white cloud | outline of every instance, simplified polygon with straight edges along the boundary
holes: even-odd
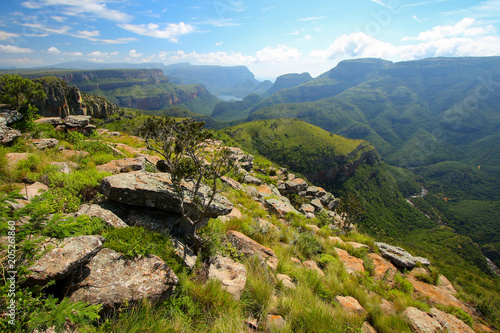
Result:
[[[65,15],[78,16],[83,16],[87,15],[101,18],[113,21],[122,22],[128,22],[132,17],[128,14],[117,10],[111,9],[107,7],[106,1],[94,0],[38,0],[40,1],[33,0],[29,0],[21,3],[25,8],[34,9],[38,9],[50,6],[59,6]]]
[[[80,38],[86,39],[90,39],[96,37],[100,35],[100,32],[96,30],[92,31],[88,31],[87,30],[83,31],[77,31],[77,34],[73,36]]]
[[[438,40],[443,38],[452,37],[462,36],[467,37],[471,37],[490,34],[495,32],[495,28],[491,25],[481,26],[477,26],[474,18],[465,18],[453,25],[447,25],[435,26],[430,30],[422,32],[416,37],[406,37],[402,40],[412,40],[427,41]]]
[[[415,15],[414,15],[411,17],[419,23],[424,23]]]
[[[303,22],[314,21],[321,20],[327,18],[324,16],[321,16],[317,17],[311,17],[301,18],[296,21],[299,21]]]
[[[92,60],[94,59],[103,58],[107,58],[118,55],[118,52],[110,52],[94,51],[87,54],[87,56],[92,57],[93,57]]]
[[[310,35],[306,35],[305,37],[304,35],[304,40],[308,40],[312,39],[312,36]]]
[[[30,53],[35,52],[31,49],[27,48],[22,48],[17,46],[9,45],[0,45],[0,52],[5,53]]]
[[[61,51],[57,49],[58,48],[51,46],[53,47],[48,48],[47,51],[48,54],[55,55],[61,54]]]
[[[383,6],[388,8],[392,8],[391,6],[379,0],[370,0],[370,1]]]
[[[128,56],[132,58],[138,58],[143,56],[143,54],[142,53],[138,53],[135,49],[133,49],[129,51]]]
[[[141,35],[151,37],[163,39],[167,39],[172,42],[178,42],[178,37],[182,35],[187,34],[194,31],[196,29],[192,26],[181,21],[179,24],[168,24],[166,27],[162,28],[157,24],[152,23],[146,24],[137,25],[129,24],[119,24],[120,27],[131,32]]]
[[[266,47],[261,50],[256,52],[255,56],[256,62],[275,63],[285,63],[294,62],[300,59],[302,53],[298,49],[289,47],[284,45],[279,45],[275,48],[271,47]]]
[[[223,45],[223,42],[221,41],[215,43],[216,46],[220,46]]]
[[[59,16],[54,16],[56,15],[50,17],[52,18],[52,19],[60,23],[61,23],[67,20],[67,17]]]
[[[25,57],[24,58],[6,59],[1,59],[1,62],[4,64],[11,64],[15,65],[15,64],[24,66],[28,64],[42,64],[44,60],[40,59],[32,59]]]
[[[11,33],[3,31],[0,30],[0,40],[5,40],[15,37],[19,36],[17,35],[19,34]]]

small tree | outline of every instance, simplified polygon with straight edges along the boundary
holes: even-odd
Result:
[[[232,170],[234,164],[230,157],[230,151],[226,148],[211,146],[205,143],[212,138],[212,133],[205,129],[203,122],[196,122],[191,119],[187,119],[177,122],[174,118],[166,117],[150,117],[139,128],[137,134],[145,140],[147,148],[158,153],[163,156],[166,170],[171,174],[172,183],[181,201],[180,206],[182,219],[193,227],[193,234],[189,235],[199,251],[200,240],[196,233],[197,228],[206,220],[207,211],[213,202],[215,197],[221,190],[217,180]],[[200,193],[202,183],[210,186],[210,193],[201,197]],[[188,210],[185,204],[189,202],[191,204]],[[191,186],[185,186],[187,180]]]
[[[34,101],[46,98],[43,87],[39,82],[35,82],[29,79],[16,75],[6,74],[0,77],[0,102],[8,104],[12,107],[17,108],[20,113],[23,114],[23,122],[26,128],[30,128],[34,117],[38,110],[34,106]]]

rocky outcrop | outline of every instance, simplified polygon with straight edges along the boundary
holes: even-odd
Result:
[[[96,204],[85,204],[80,206],[78,211],[74,214],[77,216],[84,215],[91,217],[97,217],[103,220],[106,224],[115,228],[123,228],[128,226],[124,221],[111,211],[100,206]]]
[[[415,257],[410,254],[405,250],[403,248],[390,245],[385,243],[377,242],[375,244],[379,249],[383,257],[391,261],[395,265],[399,267],[406,268],[413,268],[419,262],[424,265],[428,265],[431,263],[425,258]]]
[[[168,173],[151,173],[143,171],[135,171],[137,172],[123,173],[107,177],[102,180],[100,187],[101,192],[109,199],[129,205],[153,208],[169,212],[181,213],[180,199]],[[220,215],[226,215],[230,213],[233,207],[232,203],[222,196],[217,193],[212,203],[208,208],[206,213],[206,217],[216,217]],[[208,200],[210,189],[206,186],[202,184],[199,194],[202,201]],[[183,191],[191,190],[194,186],[192,182],[183,181],[181,184]],[[193,204],[185,197],[184,204],[188,211],[194,210]]]
[[[46,253],[31,266],[29,268],[30,271],[27,282],[29,284],[37,284],[42,285],[47,283],[52,280],[59,280],[71,274],[79,267],[84,265],[101,250],[104,239],[102,236],[79,236],[66,238],[61,241],[55,240],[50,240],[43,243],[42,248],[50,250]]]
[[[397,271],[397,268],[389,262],[381,257],[380,255],[374,253],[370,253],[366,256],[372,260],[373,270],[373,279],[378,280],[387,279],[388,281],[392,281]]]
[[[433,307],[428,314],[433,318],[438,321],[446,332],[453,333],[474,333],[474,330],[472,329],[466,324],[461,320],[450,314],[448,314]]]
[[[45,117],[59,117],[64,118],[70,115],[87,115],[96,118],[105,118],[109,115],[117,111],[118,107],[114,104],[102,98],[81,93],[79,89],[75,86],[69,86],[66,82],[59,78],[53,77],[35,79],[42,84],[46,97],[45,99],[35,102],[35,106],[38,110],[39,114]]]
[[[300,74],[296,73],[291,73],[282,75],[276,78],[275,82],[271,88],[265,92],[264,96],[269,96],[275,92],[281,89],[291,88],[303,84],[313,79],[309,73],[305,72]]]
[[[429,316],[424,312],[414,307],[409,307],[402,313],[407,319],[413,332],[418,333],[437,333],[442,331],[442,327],[438,321]]]
[[[100,304],[109,309],[120,305],[126,302],[135,303],[145,299],[156,301],[164,299],[173,291],[179,280],[173,271],[159,258],[153,255],[131,259],[124,258],[122,254],[109,249],[102,249],[85,267],[72,287],[77,289],[70,295],[70,300],[74,302],[80,301],[92,304]]]
[[[222,282],[223,288],[232,295],[235,299],[239,300],[241,296],[241,293],[245,286],[247,274],[246,269],[244,265],[235,261],[230,258],[217,255],[210,260],[209,274],[208,275],[209,279],[216,279]]]
[[[363,260],[352,256],[346,251],[338,248],[334,248],[338,256],[340,261],[343,263],[345,268],[348,273],[353,274],[357,272],[364,273],[365,271],[363,263]]]

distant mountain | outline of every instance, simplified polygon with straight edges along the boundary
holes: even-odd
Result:
[[[182,85],[171,83],[160,69],[117,69],[95,70],[66,70],[40,69],[34,72],[23,72],[22,75],[31,78],[36,78],[46,76],[55,76],[61,78],[66,82],[76,86],[84,92],[106,98],[119,106],[123,107],[147,110],[160,110],[169,108],[173,106],[182,106],[193,112],[207,115],[211,113],[216,103],[221,101],[208,92],[204,86],[198,84]]]
[[[267,97],[271,95],[275,92],[282,89],[291,88],[305,83],[313,79],[309,73],[300,73],[302,74],[294,73],[290,73],[292,74],[287,74],[279,76],[276,80],[272,87],[267,90],[263,95]]]
[[[481,58],[438,58],[394,63],[378,59],[361,59],[341,62],[338,66],[317,78],[296,87],[280,90],[245,110],[239,110],[239,115],[249,114],[247,121],[287,117],[294,117],[318,126],[330,132],[350,138],[366,140],[376,146],[384,161],[396,166],[408,168],[418,176],[421,183],[431,191],[426,197],[414,199],[417,206],[433,219],[454,228],[459,233],[470,236],[495,263],[500,264],[500,224],[497,219],[500,196],[500,107],[500,57],[485,57]]]

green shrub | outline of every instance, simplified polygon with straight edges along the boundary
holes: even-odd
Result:
[[[325,268],[329,265],[327,264],[334,263],[336,260],[336,258],[330,254],[323,253],[320,257],[319,256],[318,262],[321,267],[321,268]]]
[[[320,253],[323,251],[323,247],[317,236],[310,232],[305,232],[300,234],[298,238],[294,242],[296,248],[303,257],[307,258],[311,258],[311,257]]]
[[[413,285],[405,278],[399,274],[397,274],[394,278],[394,287],[399,290],[407,294],[411,294],[413,291]]]
[[[254,317],[260,319],[265,318],[265,317],[270,309],[271,301],[275,285],[274,278],[267,268],[267,265],[262,265],[258,259],[255,256],[246,262],[247,274],[247,279],[245,287],[241,297],[242,302],[249,313]]]
[[[54,168],[50,168],[47,173],[48,183],[51,188],[60,187],[65,189],[71,193],[72,195],[79,196],[85,201],[91,200],[97,192],[97,188],[104,177],[110,175],[110,173],[99,171],[95,169],[86,169],[76,170],[68,174],[59,172]]]

